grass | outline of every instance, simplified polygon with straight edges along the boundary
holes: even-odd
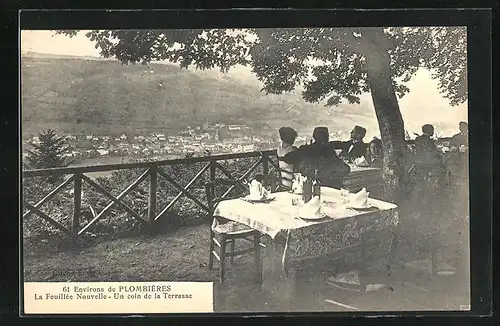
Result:
[[[408,310],[455,309],[468,300],[468,292],[463,286],[465,282],[456,276],[433,278],[429,276],[429,260],[418,261],[408,265],[403,270],[406,279],[410,280],[410,285],[403,286],[397,283],[391,290],[386,289],[363,295],[348,293],[329,287],[323,282],[321,275],[306,276],[301,278],[298,287],[299,295],[292,306],[283,301],[284,294],[277,292],[272,293],[262,289],[252,281],[252,257],[239,258],[228,271],[226,283],[222,285],[217,282],[218,270],[208,270],[208,224],[187,227],[183,227],[155,237],[144,236],[102,242],[75,253],[65,252],[38,254],[24,254],[24,281],[37,282],[109,282],[126,281],[130,282],[151,281],[214,281],[215,311],[228,312],[339,311],[349,311],[349,309],[326,301],[338,302],[364,310]],[[267,256],[264,251],[264,269],[268,268]]]
[[[214,281],[215,311],[223,312],[324,311],[344,311],[348,305],[361,310],[457,310],[460,305],[469,304],[469,285],[466,272],[448,276],[430,277],[430,254],[424,252],[419,257],[415,256],[416,249],[410,241],[405,245],[398,246],[391,271],[397,278],[405,280],[405,283],[395,283],[391,287],[372,293],[361,295],[346,293],[326,285],[321,274],[303,275],[299,282],[298,295],[291,306],[283,300],[285,293],[278,290],[274,292],[263,289],[252,281],[252,257],[237,258],[235,265],[228,270],[227,281],[223,286],[217,282],[218,270],[208,270],[209,223],[187,226],[171,226],[164,232],[152,237],[147,235],[110,240],[101,240],[94,245],[83,248],[78,252],[58,251],[34,251],[26,246],[24,254],[24,281],[35,282],[109,282],[126,281],[130,282],[149,281]],[[458,271],[467,271],[468,263],[464,256],[468,244],[464,241],[457,250],[441,252],[440,259],[442,266],[459,262]],[[458,193],[450,197],[452,209],[446,211],[451,214],[465,211],[463,203],[455,198],[468,198],[463,194]],[[263,256],[264,276],[270,264],[265,250]],[[447,240],[457,241],[457,234],[447,233]],[[460,232],[459,225],[452,230]],[[330,302],[341,302],[343,306]]]

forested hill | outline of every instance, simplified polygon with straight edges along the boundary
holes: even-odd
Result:
[[[314,126],[325,125],[334,130],[350,130],[354,123],[362,124],[376,132],[378,128],[372,108],[365,105],[343,105],[333,108],[325,108],[323,104],[309,104],[302,100],[299,94],[267,95],[260,91],[261,84],[213,71],[200,71],[181,69],[177,66],[166,64],[134,65],[123,65],[117,61],[29,54],[22,57],[22,111],[23,133],[35,133],[45,128],[51,127],[62,131],[79,133],[90,132],[117,133],[134,130],[178,130],[189,125],[194,126],[209,123],[242,124],[261,129],[266,124],[271,128],[289,125],[309,134]]]

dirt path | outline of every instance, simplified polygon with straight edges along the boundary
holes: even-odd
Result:
[[[82,250],[78,253],[61,252],[44,256],[25,256],[24,261],[25,281],[57,282],[128,281],[214,281],[215,310],[221,312],[260,312],[286,311],[290,308],[279,293],[267,293],[251,282],[251,262],[245,258],[237,260],[235,266],[228,271],[228,283],[221,286],[217,281],[217,270],[211,271],[207,268],[209,236],[208,225],[201,225],[177,229],[169,234],[150,237],[120,239],[103,242]],[[464,282],[455,276],[429,278],[429,261],[424,261],[408,266],[406,273],[408,283],[395,285],[391,290],[385,289],[376,292],[359,295],[344,292],[330,287],[314,278],[303,280],[293,309],[305,311],[349,311],[349,309],[330,302],[337,302],[363,310],[401,310],[458,309],[459,304],[466,304],[468,300],[468,290],[462,286]]]

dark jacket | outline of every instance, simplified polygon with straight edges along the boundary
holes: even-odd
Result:
[[[440,167],[442,164],[442,157],[433,139],[428,135],[424,134],[415,138],[415,154],[414,154],[416,166],[421,167],[431,168]]]
[[[361,141],[355,143],[351,140],[347,141],[333,141],[329,143],[332,148],[341,150],[341,153],[338,155],[342,158],[345,158],[349,160],[353,160],[360,157],[366,156],[368,148],[368,144]],[[352,144],[352,149],[351,147]]]
[[[453,136],[450,142],[450,146],[459,147],[462,145],[468,146],[468,135],[463,135],[460,133],[458,133]]]
[[[316,144],[312,144],[310,145],[303,145],[297,150],[286,155],[281,159],[286,163],[295,165],[297,172],[314,179],[314,171],[318,169],[318,179],[323,186],[328,186],[336,188],[340,188],[342,184],[342,178],[350,173],[350,167],[339,158],[332,147]]]

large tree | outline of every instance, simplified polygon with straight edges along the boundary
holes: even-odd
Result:
[[[186,68],[204,69],[219,68],[223,73],[236,65],[248,65],[263,84],[263,92],[278,94],[301,87],[304,99],[310,102],[324,101],[327,106],[334,106],[345,100],[352,104],[360,102],[359,95],[370,91],[379,125],[384,149],[384,178],[386,182],[386,196],[396,202],[403,177],[404,125],[398,104],[398,97],[404,96],[409,90],[405,85],[420,68],[431,69],[433,78],[438,79],[440,92],[454,105],[464,102],[467,98],[466,69],[466,29],[462,27],[426,27],[410,28],[399,27],[395,28],[304,28],[282,29],[247,29],[243,30],[225,29],[201,30],[102,30],[90,31],[85,35],[97,45],[103,57],[114,57],[125,63],[144,63],[167,60]],[[59,31],[68,35],[75,35],[76,31]]]

